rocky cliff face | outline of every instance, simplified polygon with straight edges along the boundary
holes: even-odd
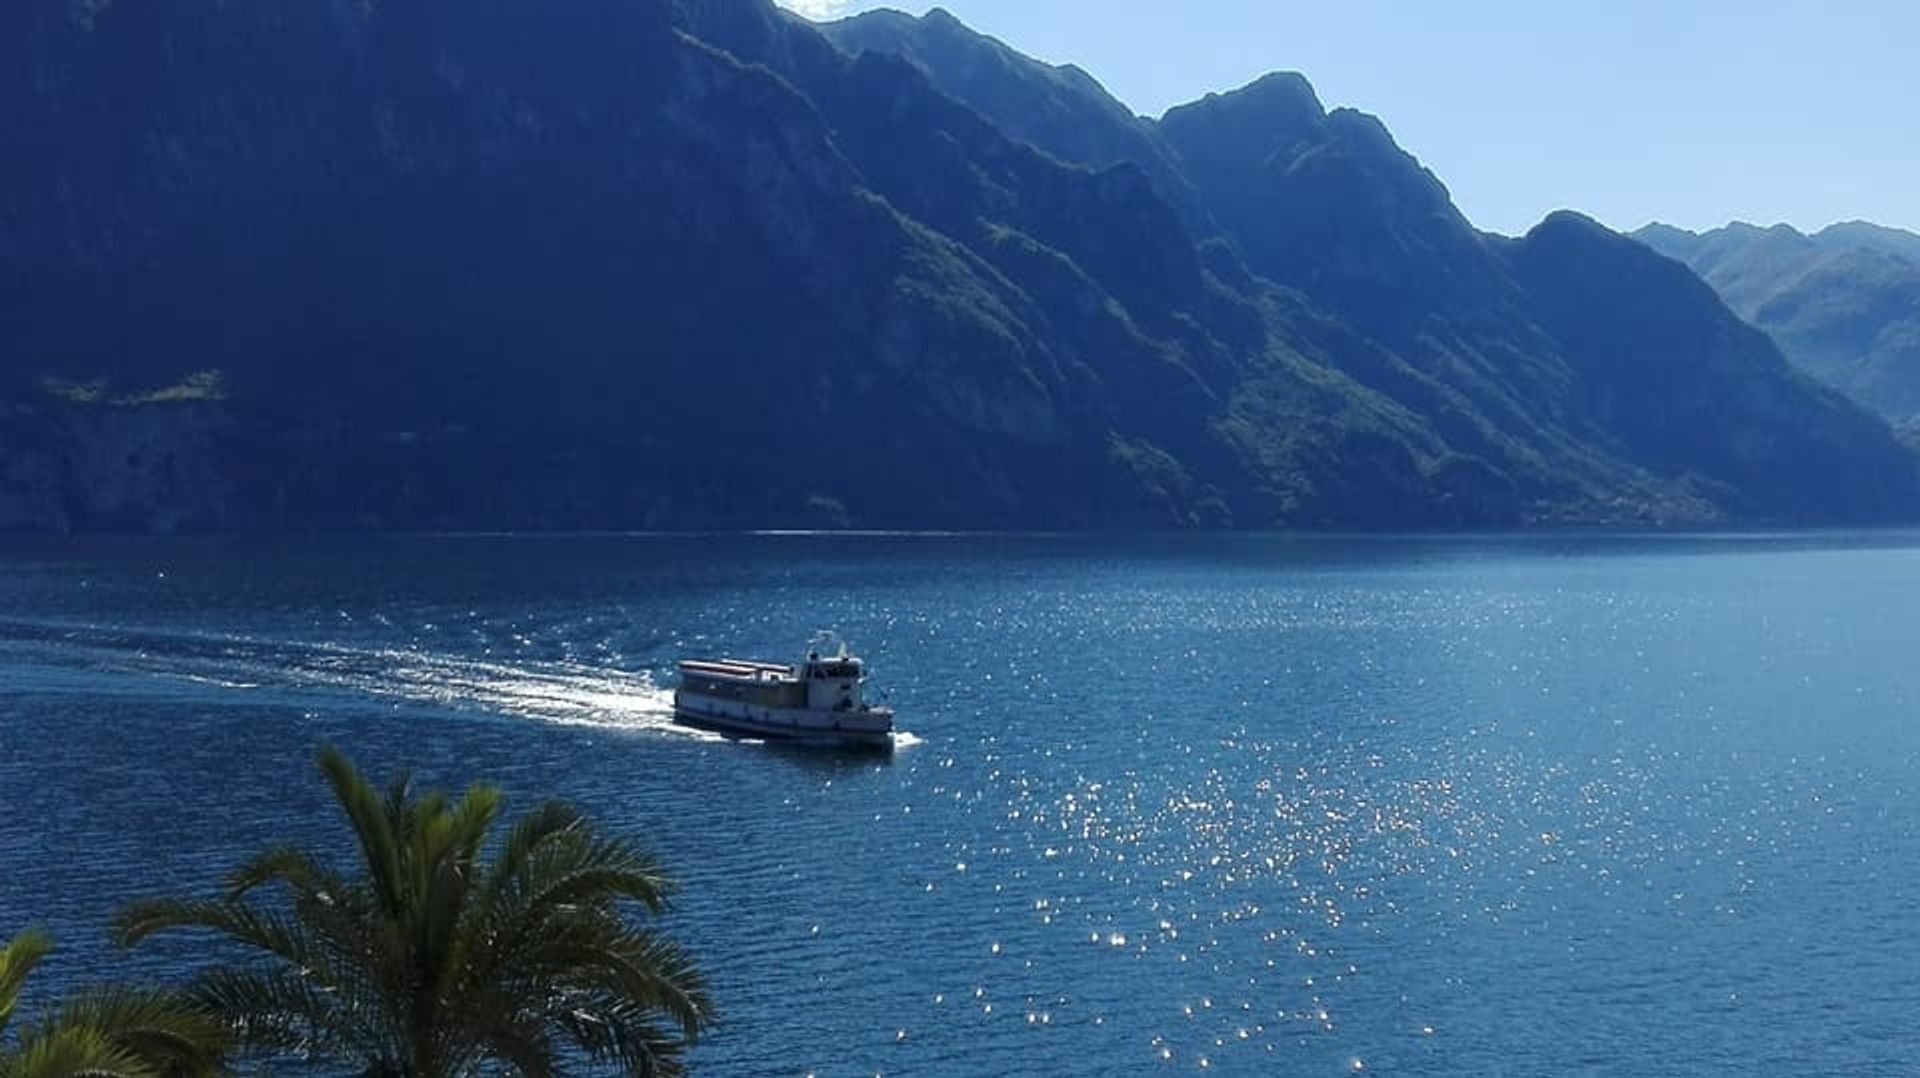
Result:
[[[1616,259],[1605,235],[1509,250],[1471,232],[1438,185],[1368,117],[1321,109],[1302,79],[1274,78],[1149,124],[1119,112],[1088,78],[1035,63],[940,19],[822,33],[759,0],[583,0],[562,14],[533,0],[75,5],[31,0],[0,10],[0,137],[33,166],[0,174],[0,528],[113,528],[1497,526],[1540,520],[1883,519],[1914,511],[1913,467],[1882,428],[1773,370],[1764,340],[1580,336],[1579,280],[1553,276],[1559,260]],[[1715,417],[1702,428],[1747,432],[1766,452],[1667,456],[1625,386],[1594,408],[1579,388],[1627,351],[1664,357],[1641,373]],[[1841,480],[1746,466],[1804,449],[1808,430]],[[1634,296],[1595,291],[1596,315],[1632,310]],[[1713,297],[1687,294],[1691,314],[1712,319]],[[1759,389],[1728,393],[1746,361]]]
[[[0,531],[72,532],[209,530],[231,526],[232,494],[221,461],[229,421],[219,404],[170,402],[116,407],[50,406],[30,409],[14,405],[0,412]]]
[[[1136,116],[1109,94],[1092,75],[1072,65],[1050,65],[1032,59],[1001,42],[971,30],[943,9],[935,8],[920,19],[884,8],[821,26],[819,30],[848,53],[875,52],[899,57],[917,67],[941,92],[976,111],[1007,136],[1029,144],[1058,159],[1102,169],[1126,162],[1140,169],[1162,199],[1181,216],[1194,236],[1204,237],[1213,231],[1210,213],[1148,121]]]

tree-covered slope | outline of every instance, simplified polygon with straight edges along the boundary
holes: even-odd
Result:
[[[0,10],[0,137],[30,164],[0,177],[0,528],[901,526],[905,527],[1498,526],[1538,521],[1869,520],[1913,512],[1913,468],[1880,425],[1836,406],[1781,367],[1763,340],[1583,336],[1550,269],[1621,258],[1606,235],[1517,253],[1471,231],[1440,189],[1369,117],[1321,110],[1300,80],[1272,80],[1148,124],[1118,111],[1091,80],[1035,63],[948,20],[871,21],[859,48],[757,0],[584,0],[561,11],[532,0],[117,4],[32,0]],[[1754,458],[1677,446],[1630,415],[1639,382],[1590,407],[1585,380],[1626,355],[1660,355],[1670,406],[1714,408],[1715,424],[1821,462],[1840,478],[1747,467]],[[1690,294],[1685,314],[1712,321],[1718,302]],[[1731,391],[1728,377],[1750,368],[1758,396]],[[963,86],[950,68],[983,64]]]
[[[1842,504],[1898,506],[1911,488],[1913,464],[1881,425],[1822,395],[1793,375],[1765,337],[1726,332],[1738,323],[1708,289],[1680,287],[1629,243],[1589,221],[1555,217],[1519,243],[1477,233],[1457,210],[1441,182],[1395,144],[1378,120],[1348,109],[1324,110],[1300,76],[1277,75],[1169,112],[1159,126],[1210,208],[1254,270],[1302,294],[1369,335],[1401,361],[1400,369],[1334,362],[1428,416],[1448,418],[1443,430],[1454,448],[1516,488],[1541,516],[1639,514],[1651,521],[1721,516],[1784,520],[1847,512]],[[1764,440],[1780,454],[1802,453],[1871,477],[1817,507],[1798,487],[1806,473],[1752,467],[1740,453],[1713,449],[1745,439]],[[1661,333],[1612,333],[1664,305]]]
[[[1634,233],[1635,238],[1693,268],[1745,319],[1768,332],[1798,366],[1890,419],[1911,424],[1920,420],[1920,236],[1863,222],[1836,224],[1809,236],[1783,224],[1765,228],[1739,222],[1698,234],[1655,223]]]
[[[83,228],[55,233],[19,276],[39,290],[12,313],[29,398],[47,376],[120,394],[186,369],[219,368],[235,452],[218,463],[234,490],[225,507],[242,520],[440,524],[831,522],[879,501],[922,521],[1007,520],[1043,499],[1028,485],[1077,462],[1058,398],[1098,408],[1098,392],[1052,381],[1023,355],[1042,351],[1017,324],[1022,298],[987,268],[866,191],[806,100],[774,77],[678,33],[664,4],[595,3],[562,20],[535,3],[382,4],[365,17],[349,6],[199,7],[192,17],[129,6],[105,11],[91,28],[44,20],[25,44],[79,70],[26,118],[51,117],[43,168],[18,206],[80,188],[84,230],[103,230],[101,255],[69,248]],[[61,123],[64,114],[107,111],[136,73],[164,88],[140,101],[132,122]],[[846,463],[881,452],[915,457],[920,469],[851,475]],[[922,337],[909,352],[894,342],[898,327]]]
[[[1281,73],[1174,110],[1156,125],[1132,118],[1096,86],[1024,57],[936,11],[919,20],[888,11],[871,13],[827,27],[843,47],[896,53],[926,72],[934,84],[1063,160],[1104,168],[1118,155],[1151,173],[1170,159],[1205,211],[1193,218],[1225,235],[1210,257],[1222,276],[1259,295],[1269,325],[1285,346],[1334,368],[1423,421],[1442,450],[1420,459],[1429,480],[1448,475],[1452,504],[1514,504],[1521,514],[1545,518],[1598,514],[1651,520],[1713,517],[1725,512],[1733,477],[1710,474],[1713,464],[1673,454],[1674,442],[1623,415],[1583,410],[1581,372],[1568,351],[1586,349],[1586,339],[1564,340],[1546,328],[1530,283],[1499,241],[1473,231],[1436,178],[1396,146],[1379,121],[1351,110],[1325,110],[1303,77]],[[1713,359],[1676,346],[1670,367],[1640,372],[1663,401],[1692,366],[1709,367]],[[1787,376],[1764,341],[1743,340],[1738,347],[1758,386],[1774,386]],[[1074,96],[1090,116],[1069,139],[1032,119],[1060,114],[1062,96]],[[1728,386],[1718,385],[1714,396],[1677,398],[1703,417],[1719,414]],[[1742,505],[1743,513],[1794,517],[1802,509],[1784,502]],[[1693,291],[1686,300],[1703,319],[1726,315],[1712,296]],[[1598,249],[1567,256],[1609,264],[1619,249],[1583,232]],[[1889,443],[1869,422],[1858,431],[1879,452]],[[1896,477],[1911,471],[1897,453],[1889,466]],[[1748,473],[1742,484],[1764,487],[1765,479]],[[1800,385],[1782,390],[1787,401],[1806,390]],[[1808,401],[1809,415],[1826,406]]]
[[[1877,251],[1920,266],[1920,235],[1903,229],[1892,228],[1864,221],[1856,220],[1829,225],[1813,235],[1815,242],[1829,249],[1844,249],[1857,248]]]
[[[5,180],[8,369],[4,507],[30,526],[654,526],[863,523],[896,526],[1148,526],[1277,522],[1264,478],[1214,428],[1228,390],[1253,371],[1297,412],[1368,411],[1350,387],[1292,357],[1272,357],[1257,309],[1211,281],[1176,218],[1130,166],[1098,174],[1065,166],[1000,133],[895,61],[850,58],[765,4],[588,3],[564,20],[529,0],[260,8],[206,2],[167,10],[115,6],[82,23],[57,3],[11,11],[8,133],[41,163]],[[1330,467],[1294,469],[1322,480],[1342,470],[1338,425],[1312,447]],[[1340,520],[1303,486],[1288,503],[1300,520]],[[1422,519],[1417,497],[1391,506],[1393,519]]]
[[[1842,518],[1862,495],[1895,502],[1911,489],[1912,456],[1887,436],[1883,423],[1791,367],[1767,338],[1717,302],[1710,288],[1682,266],[1577,214],[1553,214],[1504,253],[1531,298],[1530,310],[1562,346],[1574,376],[1564,399],[1569,411],[1585,417],[1594,435],[1628,445],[1652,467],[1730,505],[1736,516],[1781,520]]]

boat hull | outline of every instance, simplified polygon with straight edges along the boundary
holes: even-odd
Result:
[[[679,691],[674,698],[674,720],[681,724],[734,736],[788,742],[887,750],[893,747],[892,712],[882,708],[866,708],[848,711],[755,706],[735,700],[718,700]]]

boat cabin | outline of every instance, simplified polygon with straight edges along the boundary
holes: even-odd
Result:
[[[823,659],[817,652],[810,652],[798,672],[798,678],[807,685],[807,706],[811,708],[842,711],[861,707],[864,676],[862,660],[846,653],[843,647],[839,655]]]
[[[787,739],[825,740],[845,744],[891,749],[893,712],[889,707],[867,704],[863,699],[865,664],[834,638],[822,636],[800,662],[790,664],[730,658],[681,660],[677,665],[682,679],[674,694],[675,721],[740,734]]]
[[[684,692],[720,700],[731,700],[761,707],[826,711],[847,711],[864,709],[863,691],[865,676],[863,661],[840,644],[836,652],[824,655],[818,650],[810,651],[803,662],[792,665],[726,658],[715,660],[683,660],[678,663]]]

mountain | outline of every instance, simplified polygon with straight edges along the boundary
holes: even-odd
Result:
[[[268,6],[180,0],[157,6],[26,0],[0,10],[0,138],[30,165],[0,176],[0,527],[52,529],[743,527],[1482,527],[1544,522],[1866,521],[1912,516],[1920,480],[1885,425],[1804,381],[1703,289],[1676,288],[1665,261],[1585,221],[1553,219],[1520,242],[1478,235],[1376,119],[1320,107],[1301,78],[1279,76],[1149,122],[1125,113],[1087,76],[1035,62],[942,16],[869,18],[821,30],[760,0],[581,0],[561,14],[535,0],[296,0]]]
[[[1694,286],[1680,293],[1724,343],[1716,356],[1692,342],[1625,382],[1609,376],[1614,354],[1594,347],[1595,329],[1544,306],[1536,278],[1559,271],[1534,236],[1516,246],[1473,230],[1438,179],[1396,145],[1382,122],[1351,109],[1326,110],[1302,75],[1282,73],[1168,112],[1157,124],[1135,120],[1089,81],[1069,80],[1100,138],[1075,141],[1024,125],[1026,118],[1056,114],[1062,92],[1051,71],[935,11],[918,20],[892,12],[866,14],[827,27],[842,45],[897,53],[925,71],[937,86],[1064,160],[1104,168],[1121,146],[1145,172],[1170,158],[1205,206],[1240,273],[1255,279],[1270,326],[1287,345],[1325,363],[1425,421],[1454,472],[1466,466],[1539,516],[1605,516],[1626,502],[1643,518],[1714,516],[1733,479],[1759,497],[1741,507],[1750,516],[1805,514],[1808,507],[1766,504],[1767,474],[1818,448],[1789,436],[1769,450],[1761,467],[1713,452],[1715,437],[1757,448],[1775,438],[1741,433],[1746,423],[1778,424],[1785,414],[1760,418],[1759,400],[1793,401],[1807,409],[1802,421],[1875,443],[1879,469],[1903,483],[1911,468],[1872,423],[1796,378],[1765,339],[1745,333],[1708,291]],[[1588,224],[1552,229],[1556,256],[1660,289],[1664,267]],[[1633,407],[1644,405],[1664,416],[1669,401],[1683,406],[1660,423],[1637,422]],[[1016,69],[981,92],[982,71]],[[1614,302],[1631,306],[1650,300],[1622,291]],[[1644,389],[1630,408],[1617,393]],[[1726,405],[1747,398],[1751,413]]]
[[[1857,220],[1828,225],[1812,237],[1816,242],[1830,249],[1862,248],[1876,251],[1920,265],[1920,234]]]
[[[1088,73],[1074,65],[1050,65],[1024,55],[993,38],[973,31],[943,9],[936,7],[920,18],[884,8],[818,26],[819,30],[848,53],[875,52],[901,57],[921,70],[939,90],[980,113],[1003,132],[1061,160],[1102,168],[1125,162],[1140,167],[1161,197],[1201,236],[1211,231],[1208,212],[1161,142],[1154,135],[1151,123],[1133,114]]]
[[[1838,223],[1809,236],[1783,224],[1765,228],[1739,222],[1699,234],[1654,223],[1634,233],[1635,238],[1695,269],[1741,316],[1769,333],[1796,365],[1888,418],[1911,425],[1920,424],[1920,235],[1861,222]]]

